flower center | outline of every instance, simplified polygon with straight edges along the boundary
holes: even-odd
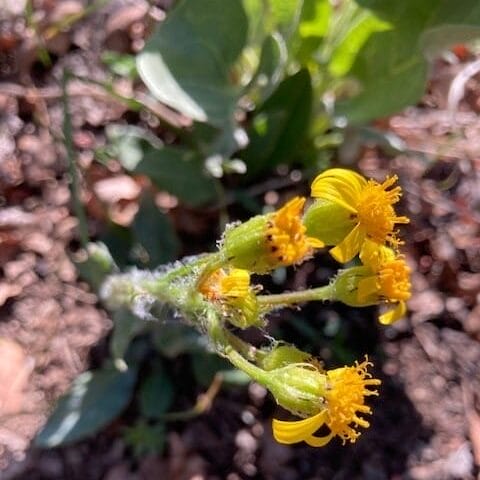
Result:
[[[391,301],[404,301],[409,299],[411,295],[411,289],[410,276],[411,270],[402,258],[398,258],[395,260],[386,262],[381,268],[378,274],[379,289],[384,297]]]
[[[326,394],[326,398],[328,406],[328,418],[326,424],[334,435],[338,435],[344,443],[348,440],[353,443],[361,433],[354,428],[359,426],[365,428],[369,426],[369,422],[358,416],[358,413],[371,414],[371,409],[365,403],[365,396],[378,395],[377,389],[369,390],[368,386],[377,386],[381,383],[380,380],[372,378],[371,374],[367,373],[367,367],[372,364],[367,359],[360,363],[356,362],[355,366],[339,368],[334,370],[328,371],[327,375],[330,382],[330,388]]]
[[[267,243],[268,253],[272,264],[289,265],[297,263],[312,253],[313,248],[320,248],[324,246],[323,242],[305,235],[306,229],[301,220],[301,213],[305,202],[305,198],[295,197],[272,215],[268,222],[265,235]]]
[[[240,298],[245,297],[249,294],[250,284],[250,276],[248,271],[241,269],[232,268],[227,274],[223,269],[219,269],[214,272],[200,285],[199,290],[204,296],[210,300],[219,300],[225,298]]]
[[[361,192],[356,207],[359,223],[365,230],[368,238],[380,244],[387,242],[387,241],[396,246],[400,243],[396,236],[394,229],[396,223],[408,223],[409,219],[405,216],[397,217],[392,205],[398,202],[401,196],[401,189],[399,186],[389,189],[397,180],[397,175],[388,178],[381,184],[373,180],[369,180]]]

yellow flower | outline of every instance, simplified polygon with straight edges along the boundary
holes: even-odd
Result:
[[[357,296],[359,301],[364,301],[373,297],[379,298],[389,304],[397,304],[379,317],[380,324],[391,324],[403,316],[406,311],[406,306],[405,301],[409,299],[411,295],[410,269],[402,255],[397,254],[390,248],[367,241],[364,245],[360,254],[361,259],[363,264],[371,270],[373,274],[361,279],[358,283],[358,287]]]
[[[269,248],[269,253],[272,263],[278,262],[283,265],[291,265],[303,260],[307,256],[311,254],[314,248],[321,248],[324,246],[323,242],[305,235],[306,229],[301,220],[300,216],[306,199],[299,197],[295,197],[273,214],[267,223],[266,237]]]
[[[250,283],[250,275],[247,270],[233,268],[229,270],[219,269],[208,276],[198,287],[199,292],[206,298],[211,301],[216,302],[224,307],[224,313],[228,316],[228,320],[235,325],[241,328],[261,323],[259,315],[259,307],[254,289]]]
[[[306,236],[306,228],[302,222],[301,214],[306,198],[295,197],[276,212],[257,216],[242,224],[226,231],[223,242],[222,249],[225,257],[230,265],[257,273],[266,273],[280,266],[287,266],[299,263],[312,254],[314,249],[324,247],[323,242],[315,238]]]
[[[367,359],[360,363],[356,362],[354,366],[335,369],[326,372],[327,379],[324,405],[318,413],[311,417],[298,421],[282,421],[274,419],[272,425],[274,438],[280,443],[291,444],[303,441],[311,446],[318,447],[326,445],[335,436],[340,437],[344,445],[347,440],[354,443],[360,434],[355,428],[359,427],[368,428],[370,423],[360,416],[360,414],[371,414],[371,408],[365,404],[365,397],[378,394],[377,390],[368,388],[380,385],[380,380],[373,378],[367,371],[367,367],[372,365]],[[325,426],[331,431],[323,436],[313,435],[321,426]]]
[[[343,208],[345,212],[349,212],[351,228],[348,233],[330,252],[335,259],[343,263],[348,262],[359,252],[366,238],[380,244],[386,243],[394,247],[401,243],[397,237],[396,224],[406,224],[410,220],[405,216],[397,216],[393,207],[399,200],[401,196],[401,190],[400,186],[392,187],[397,180],[397,176],[388,177],[382,184],[371,179],[367,180],[357,173],[346,169],[334,168],[326,171],[316,177],[312,184],[311,191],[312,196],[326,202],[330,202]]]

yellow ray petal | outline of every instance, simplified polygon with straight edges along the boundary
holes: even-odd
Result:
[[[390,309],[379,317],[379,322],[385,325],[389,325],[393,323],[405,315],[406,311],[406,305],[404,301],[399,301],[395,308]]]
[[[357,225],[338,245],[330,250],[330,254],[340,263],[345,263],[351,260],[359,251],[365,238],[365,234],[363,230]]]
[[[313,447],[320,447],[325,446],[334,436],[333,432],[323,437],[317,437],[313,435],[304,440],[309,445]]]
[[[306,419],[298,421],[282,421],[275,419],[272,420],[272,429],[275,440],[281,443],[288,444],[297,443],[304,440],[310,436],[323,425],[327,416],[327,410],[323,410],[319,413]]]

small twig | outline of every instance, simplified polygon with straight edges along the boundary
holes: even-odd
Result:
[[[470,63],[458,73],[452,82],[448,93],[447,108],[450,113],[452,124],[455,123],[455,114],[458,109],[459,102],[465,93],[465,86],[468,80],[480,72],[480,59]]]
[[[112,99],[134,110],[141,108],[148,110],[161,120],[169,124],[172,128],[177,129],[183,128],[191,126],[192,120],[170,109],[166,106],[158,102],[143,92],[137,92],[131,97],[120,94],[110,85],[99,81],[78,76],[74,76],[77,81],[70,81],[67,89],[69,97],[80,96],[87,96],[107,101]],[[26,87],[14,83],[6,82],[0,82],[0,94],[16,97],[21,97],[29,99],[33,101],[40,99],[48,100],[57,99],[62,97],[62,89],[57,86],[41,88]]]
[[[62,93],[64,116],[63,129],[65,146],[67,153],[67,157],[71,179],[70,184],[69,182],[72,198],[74,211],[79,223],[79,231],[80,241],[83,247],[86,248],[89,240],[86,214],[80,199],[80,192],[78,172],[76,165],[72,134],[72,128],[67,89],[67,85],[70,77],[69,71],[64,70],[62,80]]]
[[[167,413],[161,416],[161,420],[168,422],[171,421],[183,421],[192,419],[208,411],[211,407],[215,398],[219,392],[223,381],[223,375],[217,372],[211,384],[206,392],[198,396],[197,401],[194,407],[188,410],[176,412]]]

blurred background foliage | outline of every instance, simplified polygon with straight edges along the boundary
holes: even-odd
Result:
[[[227,9],[225,0],[185,0],[176,2],[163,21],[154,26],[143,50],[136,56],[106,51],[101,58],[113,77],[126,77],[144,83],[149,91],[141,99],[123,98],[132,112],[147,111],[154,118],[159,112],[152,108],[155,99],[173,110],[173,114],[158,116],[155,129],[133,123],[111,124],[105,130],[107,144],[96,151],[96,161],[106,164],[114,157],[133,178],[147,177],[154,188],[145,188],[134,220],[127,226],[110,221],[98,242],[85,245],[87,254],[77,265],[82,276],[97,290],[108,273],[133,266],[152,269],[177,259],[179,255],[200,253],[204,249],[212,249],[226,222],[230,220],[226,206],[237,205],[242,213],[258,214],[262,207],[253,194],[280,168],[299,169],[306,180],[336,160],[348,165],[356,157],[351,148],[372,141],[392,153],[404,149],[402,142],[389,133],[375,128],[371,123],[417,102],[424,92],[431,62],[456,43],[474,41],[480,34],[480,5],[477,0],[404,0],[396,3],[379,0],[229,0]],[[206,350],[206,341],[165,307],[152,311],[140,302],[135,313],[124,310],[114,312],[109,357],[100,367],[78,377],[69,392],[59,402],[35,443],[42,447],[58,446],[85,438],[110,423],[134,402],[131,424],[124,432],[124,438],[137,456],[162,451],[168,422],[191,418],[207,407],[203,395],[195,405],[195,394],[208,388],[206,396],[215,394],[220,373],[224,385],[243,385],[249,379]],[[203,243],[186,247],[168,215],[158,208],[154,194],[158,190],[169,193],[176,201],[194,211],[213,211],[215,226]],[[339,357],[348,362],[353,356],[342,340],[341,326],[335,319],[326,324],[324,336],[333,339]],[[294,326],[313,348],[318,348],[315,329],[297,315]],[[187,389],[193,406],[178,405],[175,400],[187,382],[175,382],[176,375],[192,376],[193,382]],[[272,288],[284,281],[285,271],[274,273]],[[68,143],[69,119],[66,115],[65,134]]]

